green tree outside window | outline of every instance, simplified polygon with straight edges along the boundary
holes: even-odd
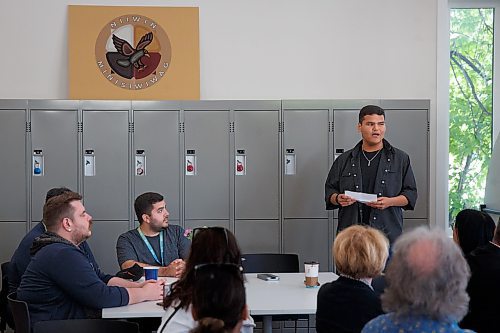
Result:
[[[492,89],[493,67],[493,25],[494,9],[450,9],[450,88],[449,92],[450,104],[449,151],[449,220],[451,224],[457,213],[464,208],[478,208],[483,202],[486,177],[492,149],[492,113],[493,93]]]

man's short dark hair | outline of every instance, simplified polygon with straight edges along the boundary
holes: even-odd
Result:
[[[73,217],[74,210],[70,203],[82,199],[81,195],[75,192],[69,191],[71,192],[65,192],[59,195],[53,197],[48,200],[45,204],[43,210],[43,219],[44,223],[49,231],[55,232],[57,229],[57,225],[60,220],[66,217],[74,218]]]
[[[67,192],[71,192],[73,191],[65,187],[59,187],[57,188],[51,188],[51,189],[47,191],[45,201],[46,202],[53,197],[60,195]]]
[[[367,105],[363,107],[359,112],[358,120],[361,125],[365,116],[370,115],[383,115],[385,120],[385,113],[384,109],[378,106],[374,105]]]
[[[134,203],[134,207],[138,220],[140,224],[143,222],[142,217],[143,214],[151,215],[152,210],[154,204],[165,199],[161,194],[153,192],[147,192],[142,194],[137,197]]]

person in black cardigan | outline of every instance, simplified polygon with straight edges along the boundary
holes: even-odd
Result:
[[[382,232],[367,226],[355,225],[345,229],[338,234],[333,244],[333,253],[339,279],[325,284],[319,290],[317,300],[316,325],[316,332],[321,333],[331,332],[340,333],[359,333],[367,322],[383,313],[380,300],[371,285],[372,279],[382,273],[388,257],[389,242]]]
[[[467,289],[470,298],[469,307],[469,311],[460,324],[462,328],[472,329],[479,333],[499,332],[498,321],[498,308],[500,297],[500,228],[497,226],[494,234],[493,241],[472,251],[466,258],[471,270],[471,277]]]

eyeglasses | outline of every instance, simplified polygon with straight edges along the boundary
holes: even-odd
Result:
[[[209,230],[217,230],[221,232],[223,232],[225,238],[226,244],[226,248],[229,248],[229,244],[227,230],[226,228],[218,226],[211,227],[205,226],[201,227],[198,227],[193,229],[192,234],[192,239],[194,240],[196,236],[204,231]]]
[[[239,265],[231,263],[202,263],[204,264],[199,264],[194,267],[195,279],[197,275],[204,274],[209,274],[211,279],[215,279],[218,274],[222,272],[227,273],[236,274],[243,282],[243,267]]]

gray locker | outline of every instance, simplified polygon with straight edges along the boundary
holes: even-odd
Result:
[[[328,271],[331,269],[330,256],[331,248],[329,244],[329,224],[328,219],[286,219],[283,223],[283,248],[285,253],[299,253],[300,270],[304,272],[303,262],[313,260],[320,263],[320,271]]]
[[[31,136],[31,146],[30,153],[34,158],[38,153],[38,157],[43,156],[43,162],[38,174],[34,173],[34,160],[28,161],[29,165],[32,185],[31,200],[32,221],[36,222],[41,221],[46,192],[51,188],[64,186],[74,191],[79,191],[78,185],[78,159],[79,155],[77,127],[78,123],[78,106],[76,102],[62,101],[36,101],[30,104]]]
[[[134,192],[133,199],[145,192],[157,192],[163,195],[167,204],[167,208],[170,214],[169,220],[180,220],[180,140],[179,131],[180,111],[175,109],[135,109],[134,111],[134,135],[133,164]],[[154,104],[147,107],[161,108],[163,106]]]
[[[186,110],[184,114],[185,132],[185,141],[184,152],[187,158],[194,158],[193,168],[190,175],[185,175],[185,220],[230,220],[230,178],[229,165],[230,161],[229,110],[198,109],[196,110]],[[189,167],[186,162],[185,168]]]
[[[12,222],[2,221],[0,224],[0,235],[2,235],[2,240],[0,243],[0,263],[3,263],[9,261],[22,238],[26,235],[26,222]]]
[[[235,157],[234,161],[235,179],[235,219],[279,219],[280,198],[279,193],[279,134],[278,130],[279,110],[236,110],[234,115]]]
[[[9,221],[27,222],[27,191],[26,168],[26,124],[27,120],[26,103],[19,105],[6,105],[11,103],[2,103],[0,106],[0,151],[2,170],[0,174],[0,205],[0,222]]]
[[[283,138],[284,169],[283,182],[283,202],[284,218],[324,218],[328,217],[324,202],[324,183],[329,170],[329,109],[303,109],[284,109],[283,114],[284,127]],[[287,165],[294,163],[293,170],[287,171]]]
[[[242,253],[280,253],[280,244],[279,240],[280,226],[279,220],[235,220],[235,232],[238,243],[241,249]]]
[[[109,105],[104,105],[100,108],[83,109],[83,151],[84,157],[82,162],[84,171],[83,190],[86,209],[92,215],[95,220],[129,220],[129,160],[128,109],[115,109],[105,108]]]
[[[409,154],[413,172],[416,180],[418,192],[418,199],[414,211],[405,211],[405,218],[416,218],[427,219],[428,215],[429,186],[428,181],[428,167],[429,163],[428,148],[428,140],[427,129],[428,125],[427,110],[403,109],[386,109],[387,127],[386,138],[398,148]]]
[[[88,241],[97,263],[98,263],[102,271],[108,274],[115,274],[120,270],[117,259],[116,252],[116,241],[121,234],[129,230],[129,225],[128,221],[105,221],[93,219],[92,234]]]

